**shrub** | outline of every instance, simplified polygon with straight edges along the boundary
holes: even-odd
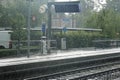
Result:
[[[73,31],[70,31],[66,32],[66,34],[60,34],[58,33],[54,35],[55,40],[57,36],[58,41],[57,39],[58,42],[56,43],[60,43],[58,44],[58,48],[60,48],[60,44],[61,44],[60,41],[61,38],[65,37],[67,41],[67,48],[79,48],[88,47],[92,47],[93,46],[93,42],[92,41],[96,39],[101,38],[101,34],[98,32],[92,32],[78,31],[79,32]]]

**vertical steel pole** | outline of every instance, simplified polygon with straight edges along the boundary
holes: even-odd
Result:
[[[27,52],[27,56],[29,59],[30,55],[30,30],[31,24],[30,26],[31,16],[31,0],[28,0],[28,20],[27,24],[28,22],[27,27],[27,40],[28,38],[27,43],[27,49],[28,47]]]
[[[50,46],[51,34],[51,3],[48,3],[48,34],[47,32],[48,43],[47,45],[48,51],[46,52],[50,53]]]

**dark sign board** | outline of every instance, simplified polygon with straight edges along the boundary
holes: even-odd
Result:
[[[72,4],[70,5],[55,5],[55,10],[57,13],[61,13],[66,12],[71,13],[74,12],[72,13],[76,12],[80,12],[80,9],[78,4]]]
[[[73,13],[80,12],[80,1],[76,1],[72,2],[55,2],[51,4],[55,6],[55,11],[58,13]]]

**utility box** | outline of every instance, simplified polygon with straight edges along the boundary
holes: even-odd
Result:
[[[41,39],[42,45],[42,54],[47,54],[47,43],[46,45],[47,41],[46,43],[46,37],[44,36],[43,35]]]
[[[61,38],[61,49],[64,50],[66,49],[66,38]]]

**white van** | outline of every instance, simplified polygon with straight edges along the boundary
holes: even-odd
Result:
[[[13,31],[0,31],[0,49],[8,48],[12,48],[11,35],[10,33]]]

